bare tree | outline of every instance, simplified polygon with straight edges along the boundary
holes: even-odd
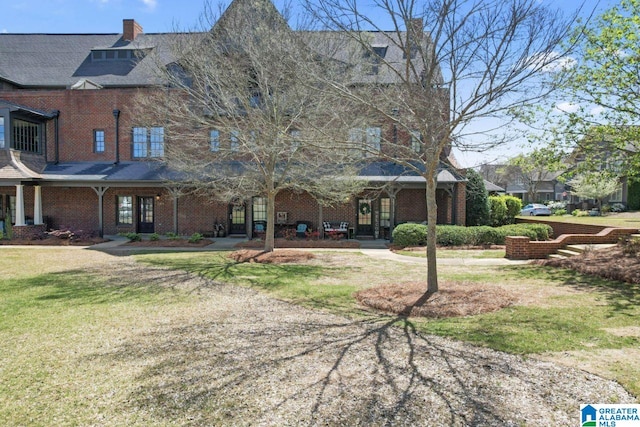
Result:
[[[478,119],[496,118],[509,121],[509,112],[516,106],[542,99],[551,88],[538,85],[537,75],[565,57],[569,53],[559,45],[568,35],[575,17],[566,18],[535,0],[374,0],[365,3],[354,0],[306,0],[307,9],[316,16],[316,21],[328,28],[347,34],[361,49],[362,66],[371,67],[371,85],[349,84],[345,85],[335,84],[334,88],[343,98],[360,103],[360,108],[388,121],[406,134],[419,136],[404,145],[391,140],[385,142],[394,149],[381,150],[378,155],[411,168],[425,179],[428,229],[427,270],[428,293],[437,292],[436,235],[437,207],[436,200],[437,173],[452,144],[465,148],[483,149],[505,141],[480,139],[471,124]],[[398,47],[403,53],[402,57],[385,57],[384,45]],[[382,29],[381,22],[390,22],[391,30]],[[375,45],[372,44],[372,34],[376,35]]]
[[[348,104],[337,98],[334,92],[323,90],[326,80],[336,81],[348,75],[345,68],[308,49],[269,0],[236,1],[217,19],[204,20],[216,22],[211,30],[205,32],[176,34],[169,47],[171,57],[176,59],[168,66],[159,67],[167,84],[166,89],[141,100],[142,111],[150,112],[149,120],[163,122],[166,128],[166,147],[163,160],[176,175],[174,184],[226,201],[243,203],[255,197],[266,198],[266,227],[264,251],[272,251],[274,247],[275,198],[281,191],[308,192],[324,204],[343,201],[363,187],[365,183],[356,179],[353,150],[347,149],[348,129],[354,126],[354,119]],[[327,38],[324,50],[332,50],[331,41]]]

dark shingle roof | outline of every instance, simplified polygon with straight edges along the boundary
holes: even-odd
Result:
[[[133,49],[142,52],[151,49],[156,49],[166,43],[171,34],[141,34],[132,42],[123,42],[120,34],[0,34],[0,78],[22,87],[68,87],[84,78],[103,86],[144,86],[159,82],[153,72],[151,58],[145,57],[138,61],[127,60],[91,61],[91,52],[95,49],[105,50],[110,49]]]

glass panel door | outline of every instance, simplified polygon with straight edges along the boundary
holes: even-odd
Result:
[[[138,233],[154,233],[154,197],[138,197]]]

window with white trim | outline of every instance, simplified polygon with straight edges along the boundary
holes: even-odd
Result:
[[[93,133],[94,137],[94,152],[99,153],[103,153],[105,150],[105,131],[100,129],[95,129]]]
[[[132,154],[134,158],[153,158],[162,157],[164,154],[164,127],[153,127],[149,128],[143,127],[134,127],[132,136],[133,142],[133,149]]]
[[[117,225],[129,225],[133,224],[133,196],[117,196]]]
[[[233,151],[239,151],[240,142],[239,140],[240,132],[237,130],[232,130],[230,133],[230,150]]]
[[[360,148],[363,157],[368,157],[372,156],[374,152],[379,152],[381,149],[381,127],[369,127],[365,129],[359,128],[352,128],[349,132],[349,142],[353,144],[355,149]]]
[[[422,150],[422,140],[420,131],[416,130],[412,130],[410,133],[411,141],[411,150],[419,154]]]
[[[210,130],[209,135],[210,151],[212,152],[216,152],[220,150],[220,134],[219,130]]]
[[[253,215],[253,222],[260,221],[267,221],[267,199],[264,197],[253,197],[253,205],[252,209]]]
[[[622,184],[619,184],[615,192],[609,197],[609,201],[612,202],[622,202],[623,198],[623,191]]]

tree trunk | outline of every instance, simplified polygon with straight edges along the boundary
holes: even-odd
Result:
[[[437,186],[435,173],[428,173],[425,175],[426,181],[426,193],[427,215],[427,246],[426,250],[427,260],[427,285],[428,283],[427,293],[431,294],[438,292],[437,260],[436,259],[436,231],[437,215],[436,186]]]
[[[264,252],[273,252],[275,244],[275,226],[274,222],[275,218],[275,198],[276,194],[274,191],[270,191],[267,196],[267,216],[266,221],[267,221],[265,233],[265,237]]]

